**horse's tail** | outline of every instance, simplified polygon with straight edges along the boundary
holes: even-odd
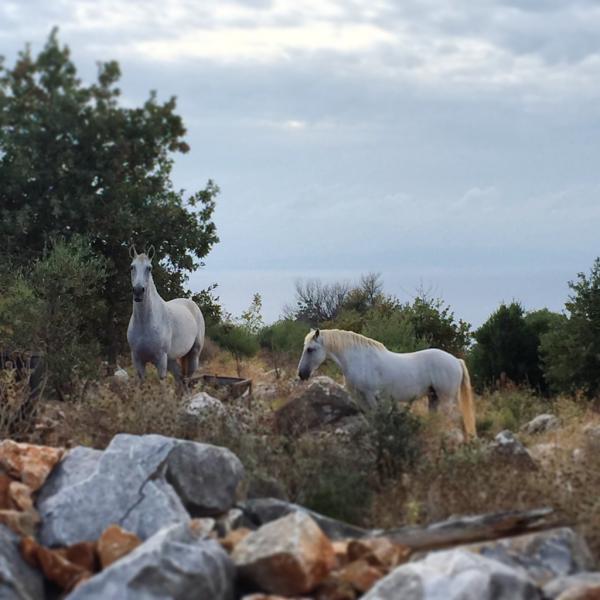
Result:
[[[459,390],[459,405],[463,420],[464,428],[467,440],[477,438],[476,428],[475,409],[470,377],[465,361],[459,358],[462,371],[462,378]]]

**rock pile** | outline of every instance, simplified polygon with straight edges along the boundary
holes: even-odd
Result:
[[[583,539],[570,528],[557,526],[549,509],[454,519],[423,528],[409,527],[388,531],[366,530],[341,523],[279,499],[242,499],[244,468],[236,456],[224,448],[152,435],[145,436],[117,435],[103,452],[81,447],[69,451],[7,442],[0,444],[0,597],[38,600],[63,596],[70,599],[115,598],[149,599],[274,600],[281,598],[311,598],[319,600],[379,600],[406,598],[418,600],[556,598],[593,597],[600,592],[600,575]]]

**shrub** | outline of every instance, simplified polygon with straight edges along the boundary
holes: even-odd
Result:
[[[565,305],[569,317],[563,319],[552,329],[542,336],[541,351],[544,364],[546,378],[555,391],[572,391],[581,390],[590,398],[600,393],[600,258],[596,258],[589,274],[579,273],[576,280],[568,283],[572,293]]]
[[[210,331],[210,338],[225,350],[231,353],[235,360],[238,376],[241,376],[241,365],[243,357],[250,357],[255,355],[259,348],[257,336],[251,333],[248,329],[243,326],[228,322],[215,325]]]
[[[268,350],[277,376],[280,377],[280,371],[283,365],[300,356],[303,347],[304,339],[308,331],[307,326],[300,322],[287,319],[283,319],[271,325],[263,328],[260,332],[258,337],[260,346]]]

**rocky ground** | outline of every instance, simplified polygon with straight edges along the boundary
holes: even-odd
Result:
[[[102,451],[80,446],[67,450],[4,440],[0,445],[0,598],[37,599],[47,598],[234,599],[314,598],[319,600],[388,599],[579,599],[600,597],[600,575],[584,539],[547,509],[457,518],[424,527],[403,527],[392,530],[368,530],[341,523],[289,502],[271,498],[246,498],[247,485],[243,463],[227,448],[161,436],[120,434]],[[519,456],[524,451],[512,435],[502,434],[493,451]]]

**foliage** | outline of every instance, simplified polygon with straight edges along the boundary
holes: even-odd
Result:
[[[211,339],[215,342],[222,348],[232,354],[236,361],[237,374],[241,377],[241,367],[242,359],[255,355],[259,349],[258,338],[244,326],[229,321],[221,323],[213,327],[210,332]]]
[[[208,288],[204,289],[197,293],[192,295],[192,299],[199,307],[204,318],[207,330],[220,323],[223,318],[223,310],[219,302],[219,297],[214,294],[214,290],[217,288],[217,284],[211,284]]]
[[[104,307],[102,296],[107,276],[104,259],[93,254],[88,243],[80,238],[73,238],[69,243],[61,240],[54,241],[51,248],[47,248],[42,258],[34,262],[29,271],[21,270],[15,274],[0,297],[0,329],[3,333],[3,341],[10,349],[25,352],[35,350],[43,353],[51,388],[61,396],[67,390],[74,377],[92,373],[97,366],[99,351],[98,334],[93,326]]]
[[[504,377],[517,384],[525,384],[539,390],[547,391],[539,355],[541,336],[557,326],[561,321],[561,316],[545,309],[527,313],[517,301],[508,305],[502,304],[474,334],[476,342],[469,357],[470,367],[477,386],[494,385],[500,379]]]
[[[391,478],[397,477],[416,463],[422,448],[420,436],[421,428],[421,423],[417,417],[411,413],[409,407],[390,401],[382,401],[367,416],[369,424],[369,439],[374,451],[374,460],[376,469],[381,482]]]
[[[262,299],[260,293],[255,293],[251,303],[247,310],[242,313],[239,320],[242,326],[251,334],[256,335],[264,327],[264,323],[261,312],[262,308]]]
[[[212,217],[218,187],[209,181],[206,188],[185,198],[183,192],[174,189],[170,179],[174,152],[185,152],[189,149],[183,138],[185,130],[173,98],[164,103],[158,102],[154,92],[141,107],[126,108],[119,105],[119,66],[115,61],[100,64],[96,82],[85,86],[79,78],[67,47],[60,46],[55,29],[40,54],[33,58],[28,48],[21,53],[12,69],[0,64],[0,233],[5,251],[23,266],[42,256],[45,249],[57,235],[68,239],[79,234],[89,236],[93,252],[104,258],[111,285],[104,293],[104,305],[94,324],[102,346],[113,361],[125,345],[125,331],[130,312],[130,288],[127,247],[129,240],[135,240],[140,248],[147,243],[154,243],[157,253],[155,279],[159,291],[168,298],[183,295],[187,274],[195,268],[218,240]]]
[[[425,342],[417,338],[414,326],[408,311],[402,310],[388,310],[376,309],[369,312],[364,322],[362,333],[367,336],[381,342],[390,350],[396,352],[413,352],[427,347]]]
[[[282,319],[271,325],[263,328],[259,334],[259,343],[261,347],[269,350],[270,354],[278,378],[279,376],[281,367],[295,357],[299,356],[303,347],[304,339],[307,333],[307,326],[300,322],[287,319]]]
[[[572,292],[565,306],[568,316],[559,320],[557,325],[542,335],[541,351],[545,367],[545,375],[554,390],[561,391],[581,390],[591,397],[600,394],[600,258],[597,257],[588,275],[579,272],[576,280],[568,283]]]

